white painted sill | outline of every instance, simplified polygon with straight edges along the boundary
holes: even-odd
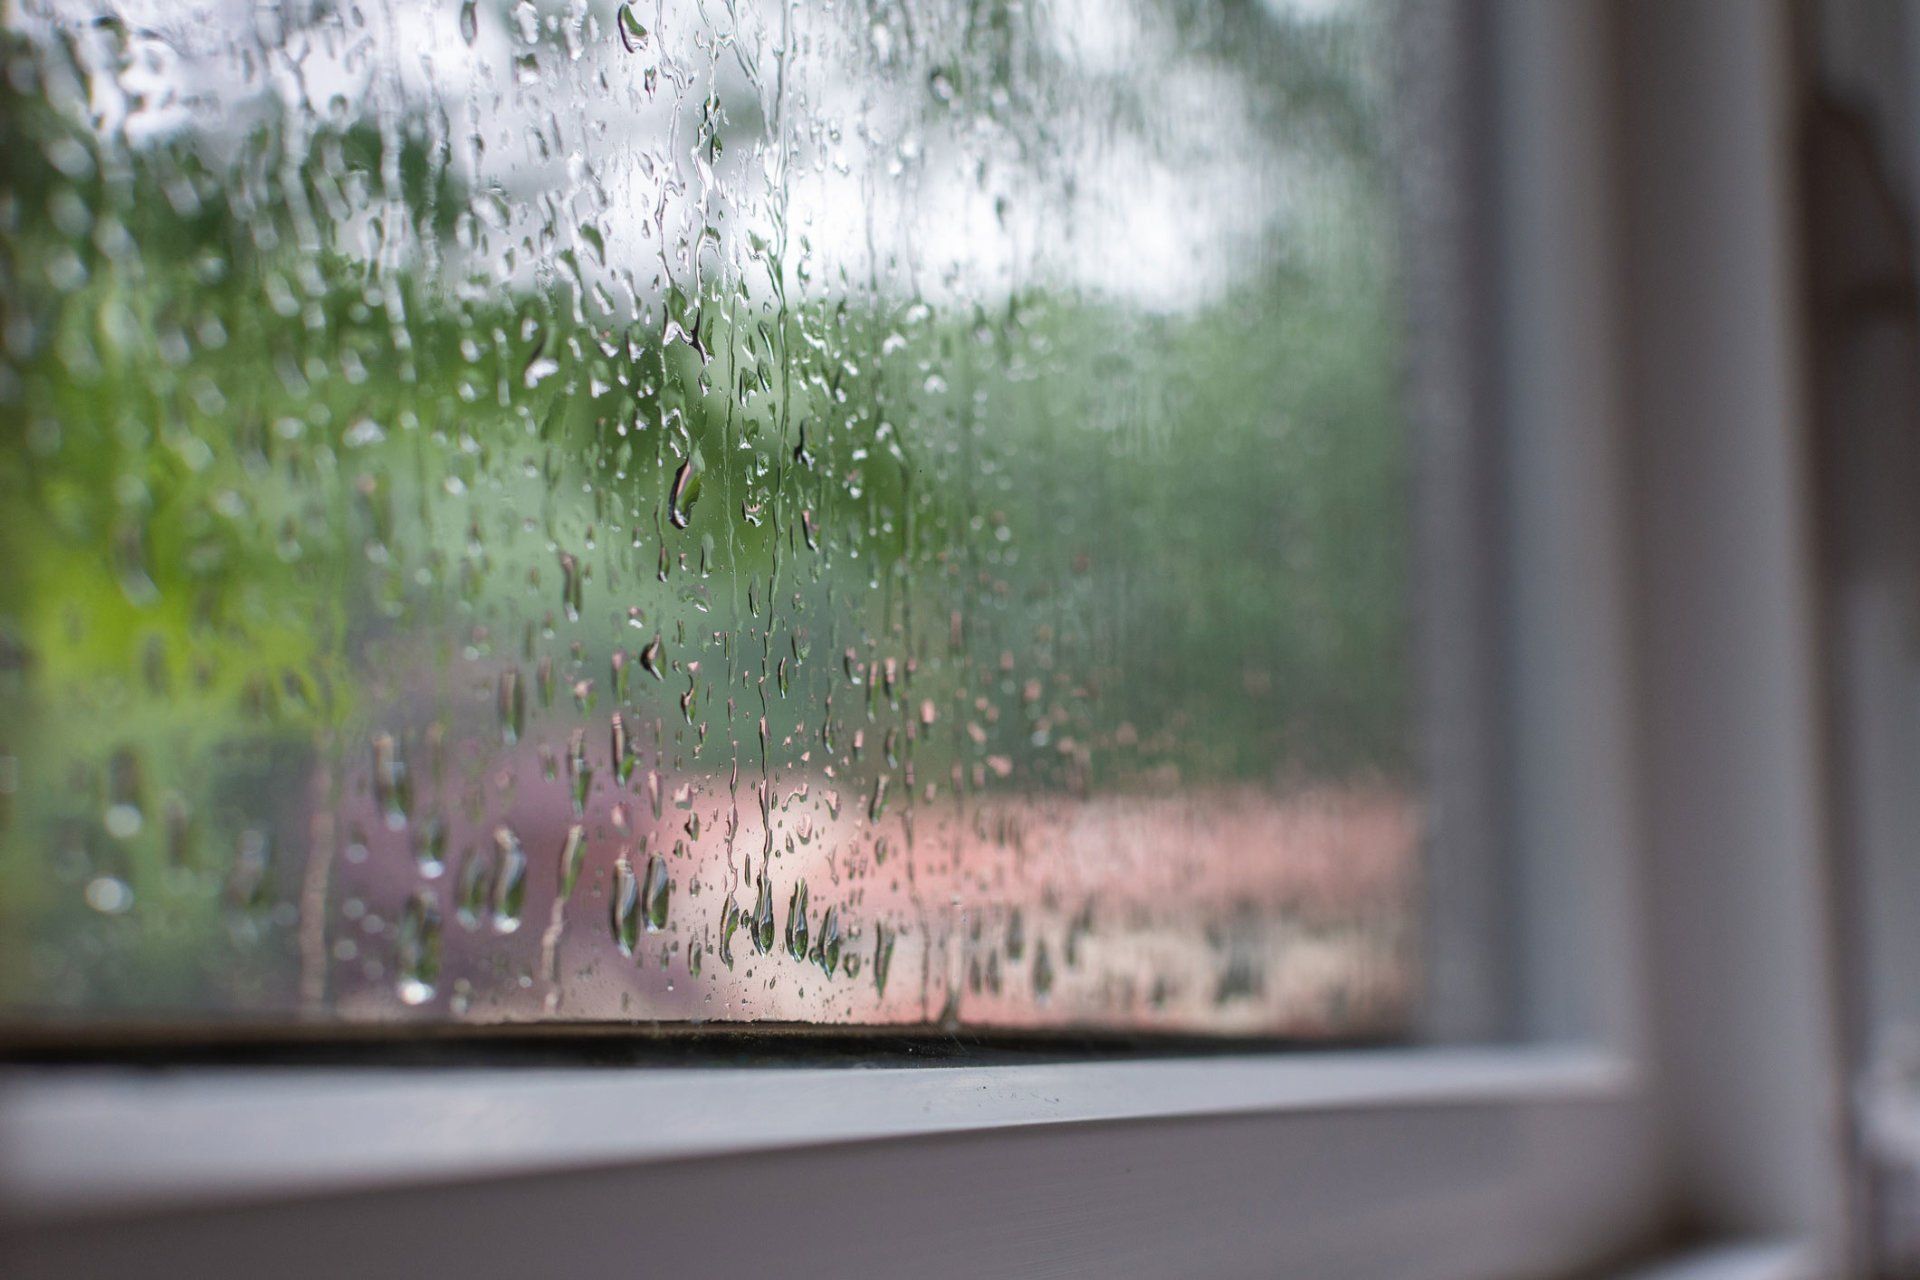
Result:
[[[977,1131],[1212,1116],[1624,1100],[1637,1085],[1629,1064],[1589,1047],[1492,1050],[1416,1050],[1004,1066],[537,1069],[187,1068],[73,1068],[20,1070],[0,1079],[0,1213],[20,1221],[255,1202],[316,1194]]]
[[[1728,1243],[1701,1249],[1624,1274],[1618,1280],[1825,1280],[1832,1273],[1819,1262],[1817,1252],[1802,1242],[1789,1240]]]

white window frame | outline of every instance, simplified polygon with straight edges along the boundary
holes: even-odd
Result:
[[[979,1065],[545,1068],[17,1067],[0,1077],[0,1269],[10,1274],[276,1275],[720,1274],[1501,1276],[1563,1273],[1697,1239],[1730,1239],[1696,1273],[1752,1277],[1833,1274],[1850,1260],[1823,849],[1800,379],[1791,122],[1796,80],[1787,3],[1508,1],[1461,7],[1486,36],[1493,215],[1481,238],[1496,314],[1488,380],[1504,433],[1504,701],[1515,868],[1518,1033],[1509,1046]]]

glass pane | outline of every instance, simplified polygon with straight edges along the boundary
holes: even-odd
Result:
[[[1920,966],[1920,712],[1920,364],[1916,358],[1920,189],[1920,9],[1886,0],[1827,2],[1810,8],[1810,91],[1804,178],[1809,272],[1810,391],[1820,518],[1822,642],[1830,735],[1821,742],[1831,787],[1837,975],[1842,981],[1849,1117],[1860,1204],[1861,1266],[1889,1280],[1920,1278]]]
[[[1409,539],[1383,13],[1327,0],[950,0],[840,4],[162,0],[111,8],[47,0],[8,11],[0,204],[0,1005],[7,1021],[753,1021],[1353,1036],[1403,1030],[1415,1001],[1420,811],[1409,643]]]

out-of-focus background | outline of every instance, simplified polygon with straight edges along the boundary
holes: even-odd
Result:
[[[719,1021],[1113,1028],[1351,1037],[1403,1034],[1416,1001],[1421,813],[1412,650],[1411,443],[1403,405],[1392,12],[1374,5],[807,8],[471,0],[453,5],[15,5],[7,23],[8,302],[0,639],[6,654],[0,1016],[20,1024]]]

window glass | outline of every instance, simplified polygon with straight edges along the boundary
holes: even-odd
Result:
[[[858,0],[854,2],[157,0],[113,6],[41,0],[9,7],[0,132],[0,1005],[5,1021],[753,1021],[1351,1036],[1401,1031],[1415,1002],[1421,809],[1410,651],[1408,486],[1382,12],[1332,0]]]
[[[1920,522],[1914,496],[1920,483],[1920,254],[1920,10],[1886,0],[1813,6],[1804,184],[1809,264],[1810,387],[1819,507],[1826,695],[1833,734],[1821,744],[1829,759],[1838,872],[1834,879],[1845,1042],[1863,1209],[1860,1223],[1875,1275],[1920,1276],[1920,998],[1913,978],[1920,968],[1914,923],[1920,911],[1920,589]]]

